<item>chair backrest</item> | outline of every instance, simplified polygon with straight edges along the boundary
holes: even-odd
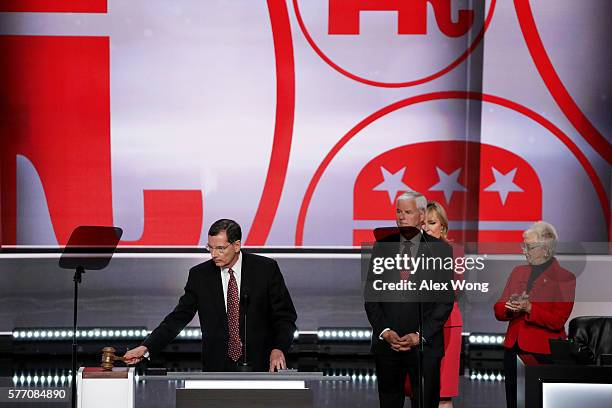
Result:
[[[571,320],[569,324],[569,336],[577,344],[587,346],[593,352],[596,362],[599,363],[601,354],[612,354],[612,317],[606,316],[581,316]]]

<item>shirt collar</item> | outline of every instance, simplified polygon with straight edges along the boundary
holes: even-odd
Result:
[[[422,233],[417,233],[409,240],[404,237],[404,236],[400,234],[400,242],[403,243],[408,241],[412,243],[413,246],[417,247],[419,244],[421,240]]]
[[[231,269],[234,271],[235,275],[241,275],[242,261],[241,250],[238,255],[238,259],[234,265]],[[229,268],[227,267],[223,267],[225,268],[221,268],[221,272],[227,274],[229,274]]]

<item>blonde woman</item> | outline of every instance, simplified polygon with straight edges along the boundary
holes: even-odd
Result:
[[[444,327],[444,343],[445,353],[441,361],[440,372],[440,397],[439,408],[452,408],[452,397],[458,396],[458,388],[462,331],[462,319],[457,301],[455,300],[452,311]],[[426,215],[424,225],[425,232],[450,244],[448,237],[448,218],[445,210],[437,201],[430,201],[427,205]],[[411,395],[410,378],[406,379],[406,394]],[[453,246],[454,257],[463,256],[463,254],[457,254],[459,247]],[[461,279],[461,277],[455,276],[455,279]]]

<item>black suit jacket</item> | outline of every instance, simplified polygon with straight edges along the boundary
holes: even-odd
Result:
[[[243,341],[245,308],[247,313],[247,360],[255,371],[267,371],[269,366],[269,356],[272,349],[279,349],[286,355],[292,342],[295,330],[296,312],[276,260],[242,252],[242,263],[240,289],[240,296],[244,301],[244,294],[248,292],[248,305],[241,301],[240,320],[240,336]],[[202,334],[202,363],[204,371],[224,371],[227,357],[228,327],[220,269],[210,260],[191,268],[186,286],[177,306],[143,342],[152,354],[157,353],[176,337],[194,316],[198,312]]]
[[[444,356],[444,348],[443,327],[453,309],[454,295],[450,283],[454,272],[437,268],[431,268],[427,270],[417,270],[409,279],[419,285],[422,280],[446,283],[449,289],[436,294],[436,300],[432,301],[431,296],[425,293],[428,298],[421,302],[415,301],[415,293],[409,293],[410,300],[404,301],[397,297],[390,301],[381,299],[377,296],[368,296],[368,292],[372,287],[372,279],[382,279],[386,281],[399,281],[399,274],[385,272],[386,276],[372,276],[371,260],[366,282],[365,293],[366,297],[365,306],[366,313],[373,330],[371,352],[376,353],[397,354],[385,340],[378,339],[381,333],[386,327],[392,329],[400,336],[418,331],[418,315],[419,302],[422,306],[423,320],[422,336],[425,340],[423,347],[424,355],[439,357]],[[422,232],[418,249],[417,256],[452,258],[452,248],[441,240]],[[399,234],[394,234],[375,243],[372,253],[372,258],[379,256],[393,256],[399,252],[399,246],[400,238]],[[369,301],[375,297],[378,301]]]

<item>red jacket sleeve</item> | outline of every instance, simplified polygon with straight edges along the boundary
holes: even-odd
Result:
[[[559,292],[552,298],[550,302],[532,302],[531,307],[531,312],[525,315],[525,320],[529,322],[554,331],[562,330],[572,311],[573,307],[576,281],[572,274],[571,277],[559,282]]]
[[[514,269],[511,274],[507,282],[503,292],[499,300],[495,303],[494,307],[494,311],[496,319],[500,321],[508,321],[513,319],[516,315],[516,313],[512,312],[505,308],[505,304],[510,297],[513,285],[514,278],[516,269]]]

